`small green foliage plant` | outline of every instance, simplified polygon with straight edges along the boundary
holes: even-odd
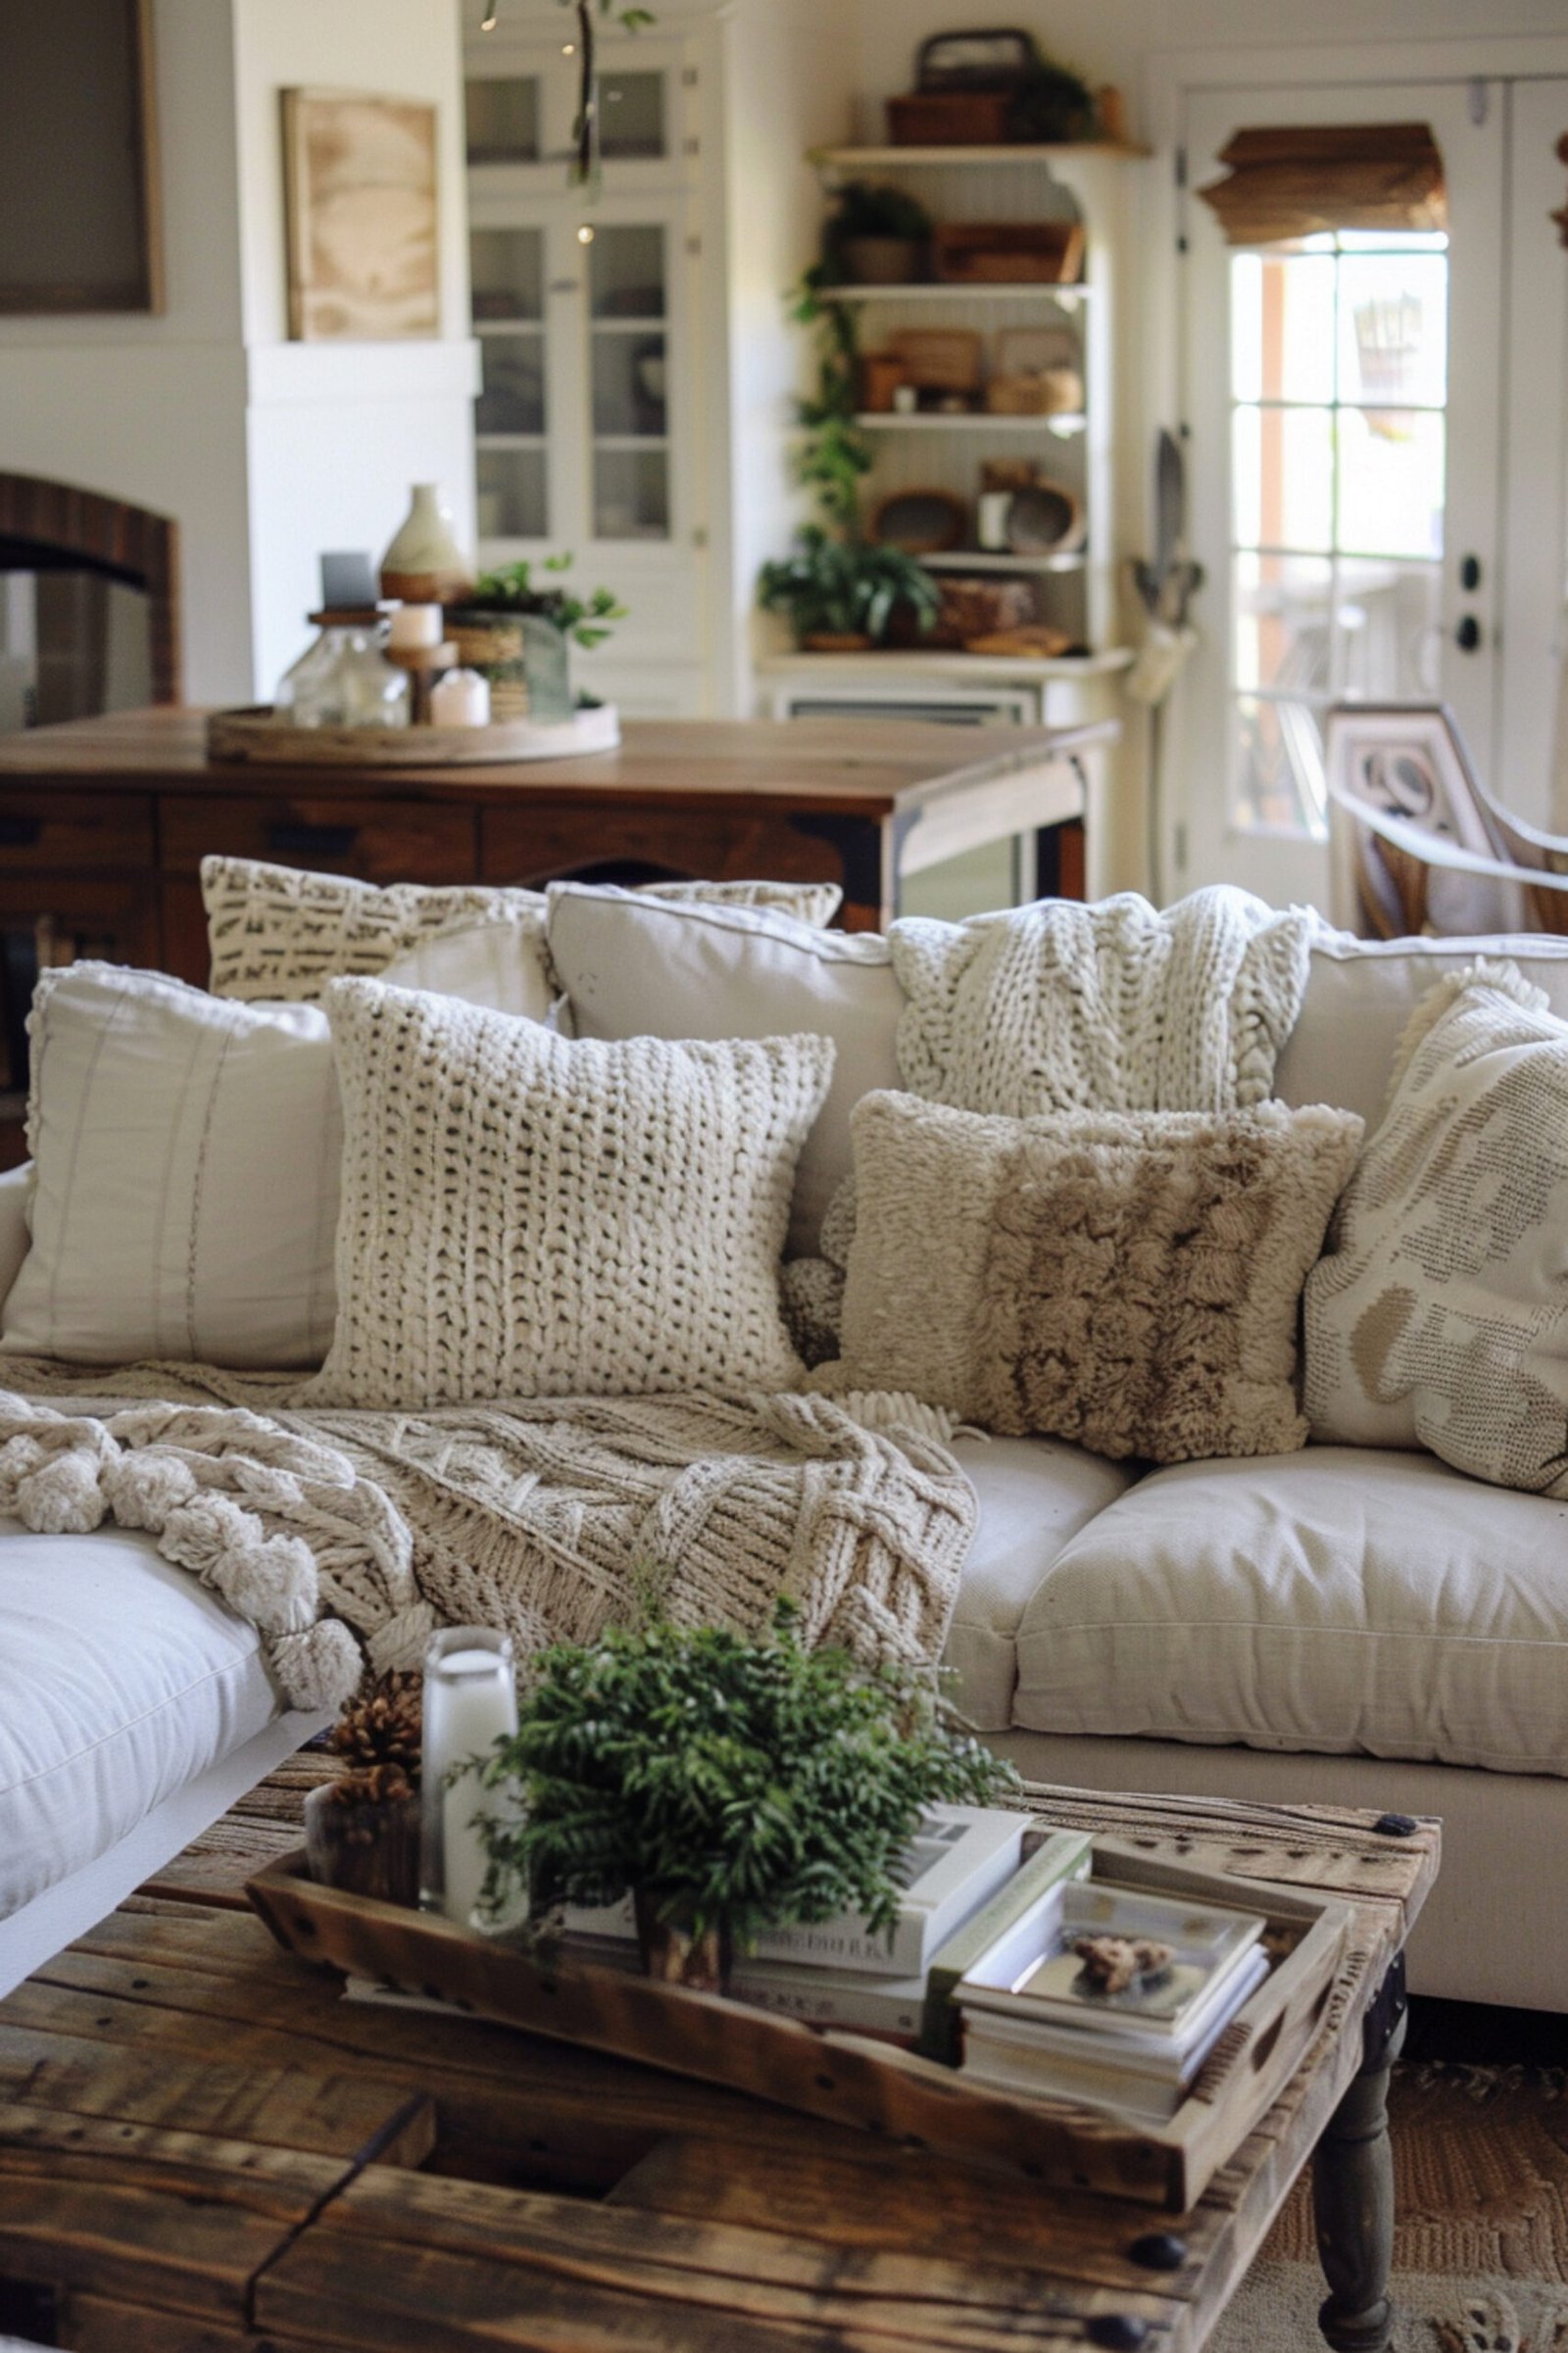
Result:
[[[791,554],[762,565],[758,590],[762,608],[787,615],[799,640],[820,635],[864,637],[874,644],[884,642],[894,613],[903,612],[921,629],[929,628],[941,604],[940,592],[933,577],[916,560],[899,548],[852,539],[836,539],[818,525],[806,525],[798,532]]]
[[[824,242],[831,253],[849,240],[862,238],[890,238],[923,245],[931,236],[933,220],[923,205],[904,190],[885,184],[857,179],[845,183],[837,192],[835,208],[824,228]]]
[[[559,1644],[542,1653],[533,1690],[521,1700],[516,1738],[499,1744],[483,1778],[512,1801],[486,1829],[494,1884],[526,1885],[535,1913],[563,1901],[603,1906],[633,1890],[662,1926],[697,1939],[714,1933],[741,1951],[768,1927],[822,1921],[845,1911],[864,1916],[873,1933],[892,1933],[900,1904],[896,1868],[926,1808],[934,1802],[985,1803],[1016,1785],[1010,1768],[946,1726],[932,1678],[901,1665],[862,1666],[841,1648],[805,1646],[796,1608],[781,1600],[770,1628],[755,1639],[715,1628],[681,1629],[660,1618],[635,1629],[612,1629],[589,1646]]]
[[[467,610],[531,614],[549,621],[586,650],[591,650],[611,636],[614,623],[626,617],[627,610],[611,590],[600,588],[581,598],[560,585],[535,585],[532,564],[524,559],[483,574],[464,604]],[[557,576],[569,569],[573,557],[565,553],[544,559],[540,568]]]

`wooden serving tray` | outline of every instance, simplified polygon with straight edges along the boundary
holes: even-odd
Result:
[[[1351,1913],[1345,1903],[1281,1887],[1222,1880],[1150,1857],[1130,1842],[1102,1837],[1095,1848],[1094,1874],[1129,1886],[1250,1909],[1265,1916],[1276,1965],[1225,2032],[1175,2116],[1162,2126],[1136,2124],[1062,2102],[1009,2097],[920,2055],[847,2033],[817,2030],[739,2003],[555,1953],[529,1952],[478,1937],[440,1917],[347,1894],[309,1881],[301,1851],[248,1881],[248,1897],[280,1944],[303,1959],[435,1996],[492,2020],[741,2091],[897,2142],[1042,2181],[1091,2188],[1185,2211],[1281,2095],[1326,2020]]]
[[[266,765],[426,766],[552,760],[589,755],[615,748],[620,740],[618,713],[612,704],[579,711],[566,721],[545,722],[526,719],[495,722],[482,728],[428,725],[397,727],[299,727],[277,720],[270,706],[213,711],[207,719],[207,752],[212,760]]]

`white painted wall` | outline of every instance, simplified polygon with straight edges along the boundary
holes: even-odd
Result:
[[[467,281],[463,172],[459,0],[154,0],[154,32],[169,304],[162,317],[0,319],[0,465],[127,499],[173,517],[180,526],[186,697],[230,704],[266,696],[306,639],[303,615],[317,601],[317,554],[325,547],[368,547],[377,557],[403,515],[411,480],[443,481],[464,530],[472,535],[471,402],[475,361],[466,332]],[[347,87],[429,98],[439,107],[443,332],[439,342],[301,346],[287,342],[279,90],[294,85]]]

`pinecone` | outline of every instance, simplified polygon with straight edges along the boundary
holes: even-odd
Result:
[[[389,1763],[352,1769],[329,1786],[331,1800],[347,1806],[380,1806],[400,1803],[414,1795],[416,1785],[399,1765]]]
[[[328,1738],[331,1750],[344,1759],[351,1773],[358,1775],[376,1767],[394,1767],[411,1788],[418,1787],[421,1749],[421,1680],[416,1673],[401,1672],[380,1677],[363,1697],[346,1706]]]

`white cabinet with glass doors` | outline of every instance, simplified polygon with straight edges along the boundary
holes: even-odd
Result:
[[[524,44],[500,33],[472,38],[467,55],[468,201],[473,322],[482,364],[474,417],[479,561],[485,567],[570,551],[572,585],[614,589],[630,613],[602,653],[572,658],[581,682],[632,712],[678,716],[704,709],[707,583],[701,466],[701,371],[693,360],[700,246],[696,112],[700,74],[690,43],[643,37],[604,45],[600,93],[605,183],[594,199],[567,185],[577,64],[569,42]]]

